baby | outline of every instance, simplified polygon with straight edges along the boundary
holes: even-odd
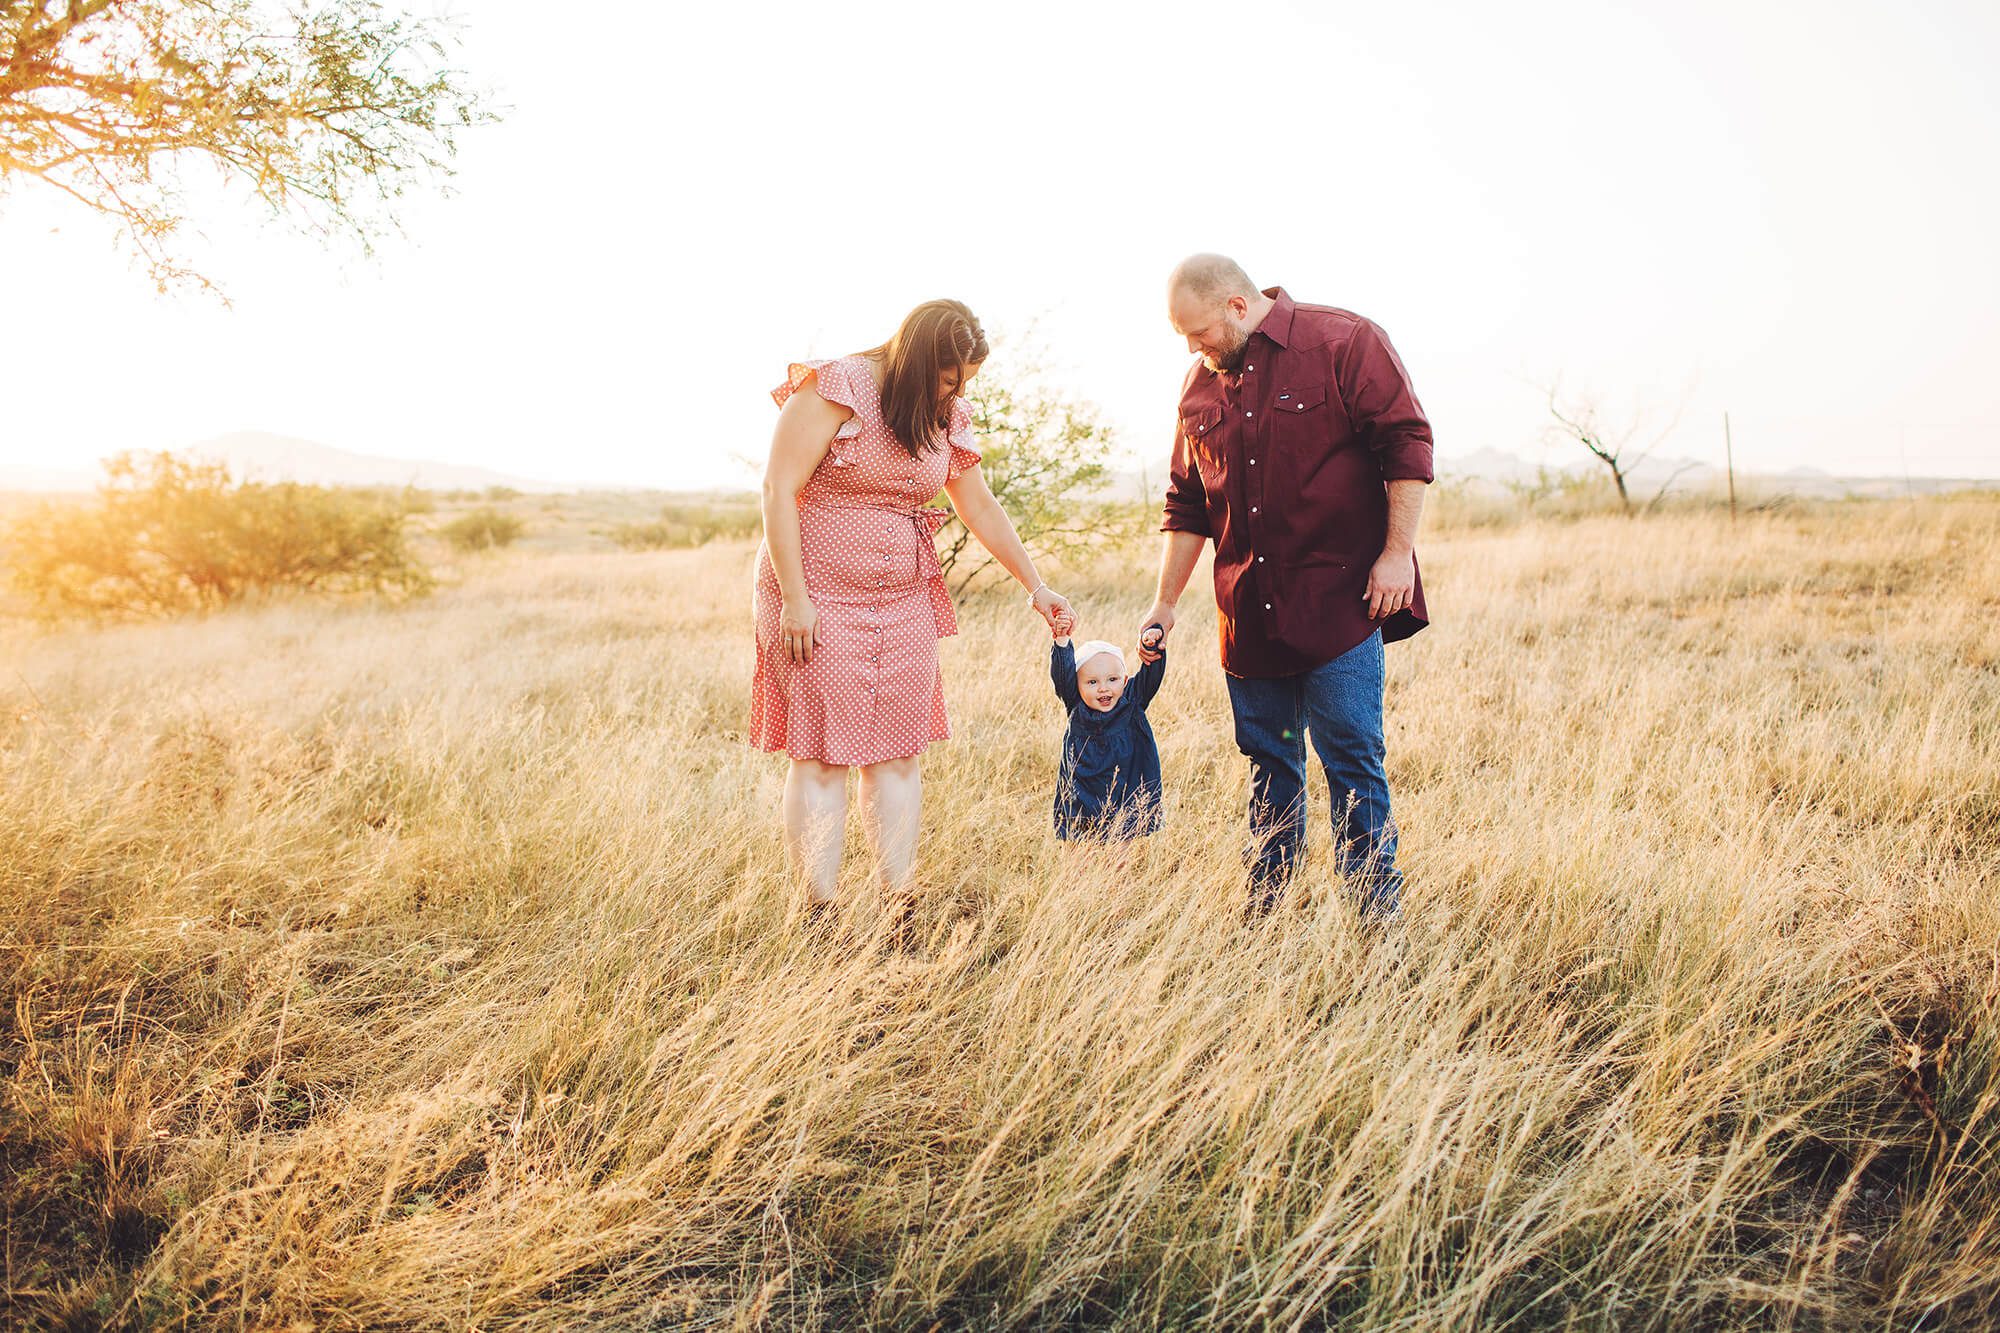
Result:
[[[1051,681],[1068,714],[1054,804],[1055,831],[1060,839],[1124,840],[1151,834],[1160,826],[1161,770],[1157,747],[1145,711],[1162,684],[1166,663],[1160,627],[1148,625],[1141,640],[1162,655],[1128,676],[1123,652],[1111,643],[1093,639],[1073,648],[1068,623],[1060,625],[1051,650]]]

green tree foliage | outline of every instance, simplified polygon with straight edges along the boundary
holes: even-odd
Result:
[[[173,236],[184,222],[178,168],[203,163],[314,234],[352,234],[364,244],[395,220],[393,202],[410,179],[446,176],[456,131],[491,118],[446,61],[450,31],[442,22],[402,16],[373,0],[15,0],[0,0],[0,187],[11,177],[37,178],[115,221],[141,252],[157,284],[205,280],[174,255]]]
[[[459,516],[443,526],[439,531],[457,549],[468,552],[502,548],[512,545],[524,532],[527,525],[521,517],[485,505]]]
[[[1034,359],[1011,381],[984,373],[973,380],[968,397],[982,454],[981,467],[990,489],[1008,513],[1024,542],[1039,556],[1059,557],[1113,535],[1120,527],[1118,509],[1095,495],[1110,478],[1104,460],[1112,444],[1112,431],[1099,420],[1093,406],[1070,399],[1051,387]],[[960,592],[996,563],[955,515],[940,532],[940,563]]]
[[[162,615],[218,607],[247,597],[282,590],[331,595],[362,593],[412,595],[428,590],[432,580],[407,547],[404,507],[392,498],[311,485],[234,482],[225,466],[159,454],[124,454],[106,464],[107,476],[95,503],[44,503],[16,519],[6,530],[6,551],[14,583],[44,615],[81,614],[100,616]]]

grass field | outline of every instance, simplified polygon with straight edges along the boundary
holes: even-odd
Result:
[[[25,1327],[480,1328],[1969,1328],[2000,1318],[2000,501],[1976,497],[1564,522],[1454,524],[1444,507],[1420,543],[1434,627],[1390,652],[1389,761],[1410,884],[1401,932],[1367,935],[1327,880],[1324,789],[1315,786],[1315,863],[1290,909],[1246,927],[1237,861],[1245,786],[1199,575],[1154,714],[1167,778],[1169,827],[1124,868],[1061,851],[1047,828],[1060,719],[1045,678],[1046,633],[1012,594],[968,599],[943,659],[955,735],[925,755],[924,941],[900,952],[875,939],[809,944],[785,881],[776,821],[783,762],[747,747],[749,544],[639,554],[525,548],[465,562],[434,596],[398,608],[278,604],[169,623],[83,628],[0,627],[0,936],[5,1319]],[[1127,641],[1150,595],[1151,541],[1061,577],[1092,633]],[[849,865],[856,902],[871,900],[858,831]]]

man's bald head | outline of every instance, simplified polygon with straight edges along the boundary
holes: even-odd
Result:
[[[1252,302],[1259,294],[1259,290],[1236,261],[1221,254],[1205,253],[1190,256],[1179,263],[1172,272],[1169,283],[1170,299],[1183,294],[1202,304],[1211,306],[1236,296]]]
[[[1249,336],[1274,306],[1273,299],[1262,294],[1235,260],[1218,254],[1196,254],[1177,264],[1169,280],[1169,318],[1176,332],[1186,339],[1189,350],[1199,353],[1211,371],[1235,373],[1242,367]]]

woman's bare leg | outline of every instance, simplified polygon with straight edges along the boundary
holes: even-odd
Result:
[[[847,768],[807,759],[791,759],[784,790],[785,846],[794,875],[806,885],[810,902],[831,902],[837,899],[837,885],[847,809]]]
[[[920,827],[921,783],[918,757],[912,756],[862,767],[860,771],[860,797],[867,835],[877,858],[882,887],[892,898],[903,899],[915,892],[915,858]]]

